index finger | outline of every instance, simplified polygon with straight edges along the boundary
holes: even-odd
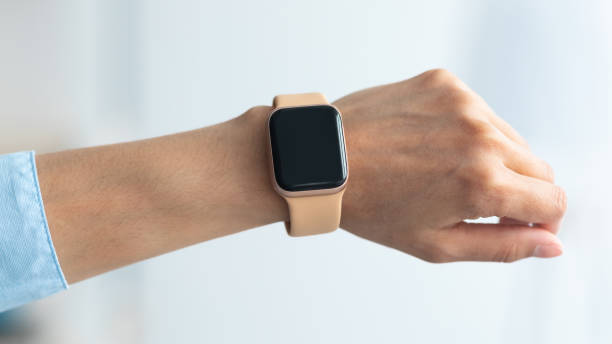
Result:
[[[487,212],[493,216],[497,216],[501,218],[510,218],[516,221],[533,224],[547,229],[553,232],[556,232],[567,207],[567,197],[563,189],[557,185],[535,178],[522,175],[508,169],[506,175],[501,184],[491,190],[491,194],[487,203]]]

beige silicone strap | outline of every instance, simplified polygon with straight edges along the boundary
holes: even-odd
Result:
[[[292,107],[313,105],[317,105],[330,104],[322,93],[304,93],[303,94],[299,94],[279,95],[274,98],[273,105],[275,108],[286,107]]]
[[[326,233],[336,230],[340,226],[342,198],[344,189],[335,194],[298,197],[284,197],[288,204],[290,216],[290,221],[285,223],[289,235],[294,236],[302,236]],[[275,108],[330,104],[322,93],[306,93],[304,94],[280,95],[275,97],[273,103]]]
[[[344,190],[334,194],[318,196],[294,197],[286,197],[290,215],[290,221],[285,223],[289,235],[294,236],[302,236],[327,233],[336,230],[340,225],[342,198]]]

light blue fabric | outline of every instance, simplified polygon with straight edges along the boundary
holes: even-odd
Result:
[[[35,164],[34,152],[24,152],[6,155],[0,155],[0,312],[7,310],[50,295],[68,287],[57,259],[52,243],[42,201]]]

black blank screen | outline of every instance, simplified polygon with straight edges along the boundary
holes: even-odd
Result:
[[[280,109],[273,113],[269,121],[270,135],[276,180],[280,187],[288,191],[297,191],[327,189],[341,186],[347,178],[347,172],[344,142],[340,115],[336,109],[330,106],[315,106]]]

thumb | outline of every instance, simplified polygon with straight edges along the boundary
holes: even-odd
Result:
[[[553,234],[544,228],[532,227],[520,224],[487,224],[462,222],[450,228],[441,230],[438,245],[443,256],[441,261],[487,261],[510,262],[529,257],[550,258],[561,255],[563,251],[563,246],[560,240]]]

